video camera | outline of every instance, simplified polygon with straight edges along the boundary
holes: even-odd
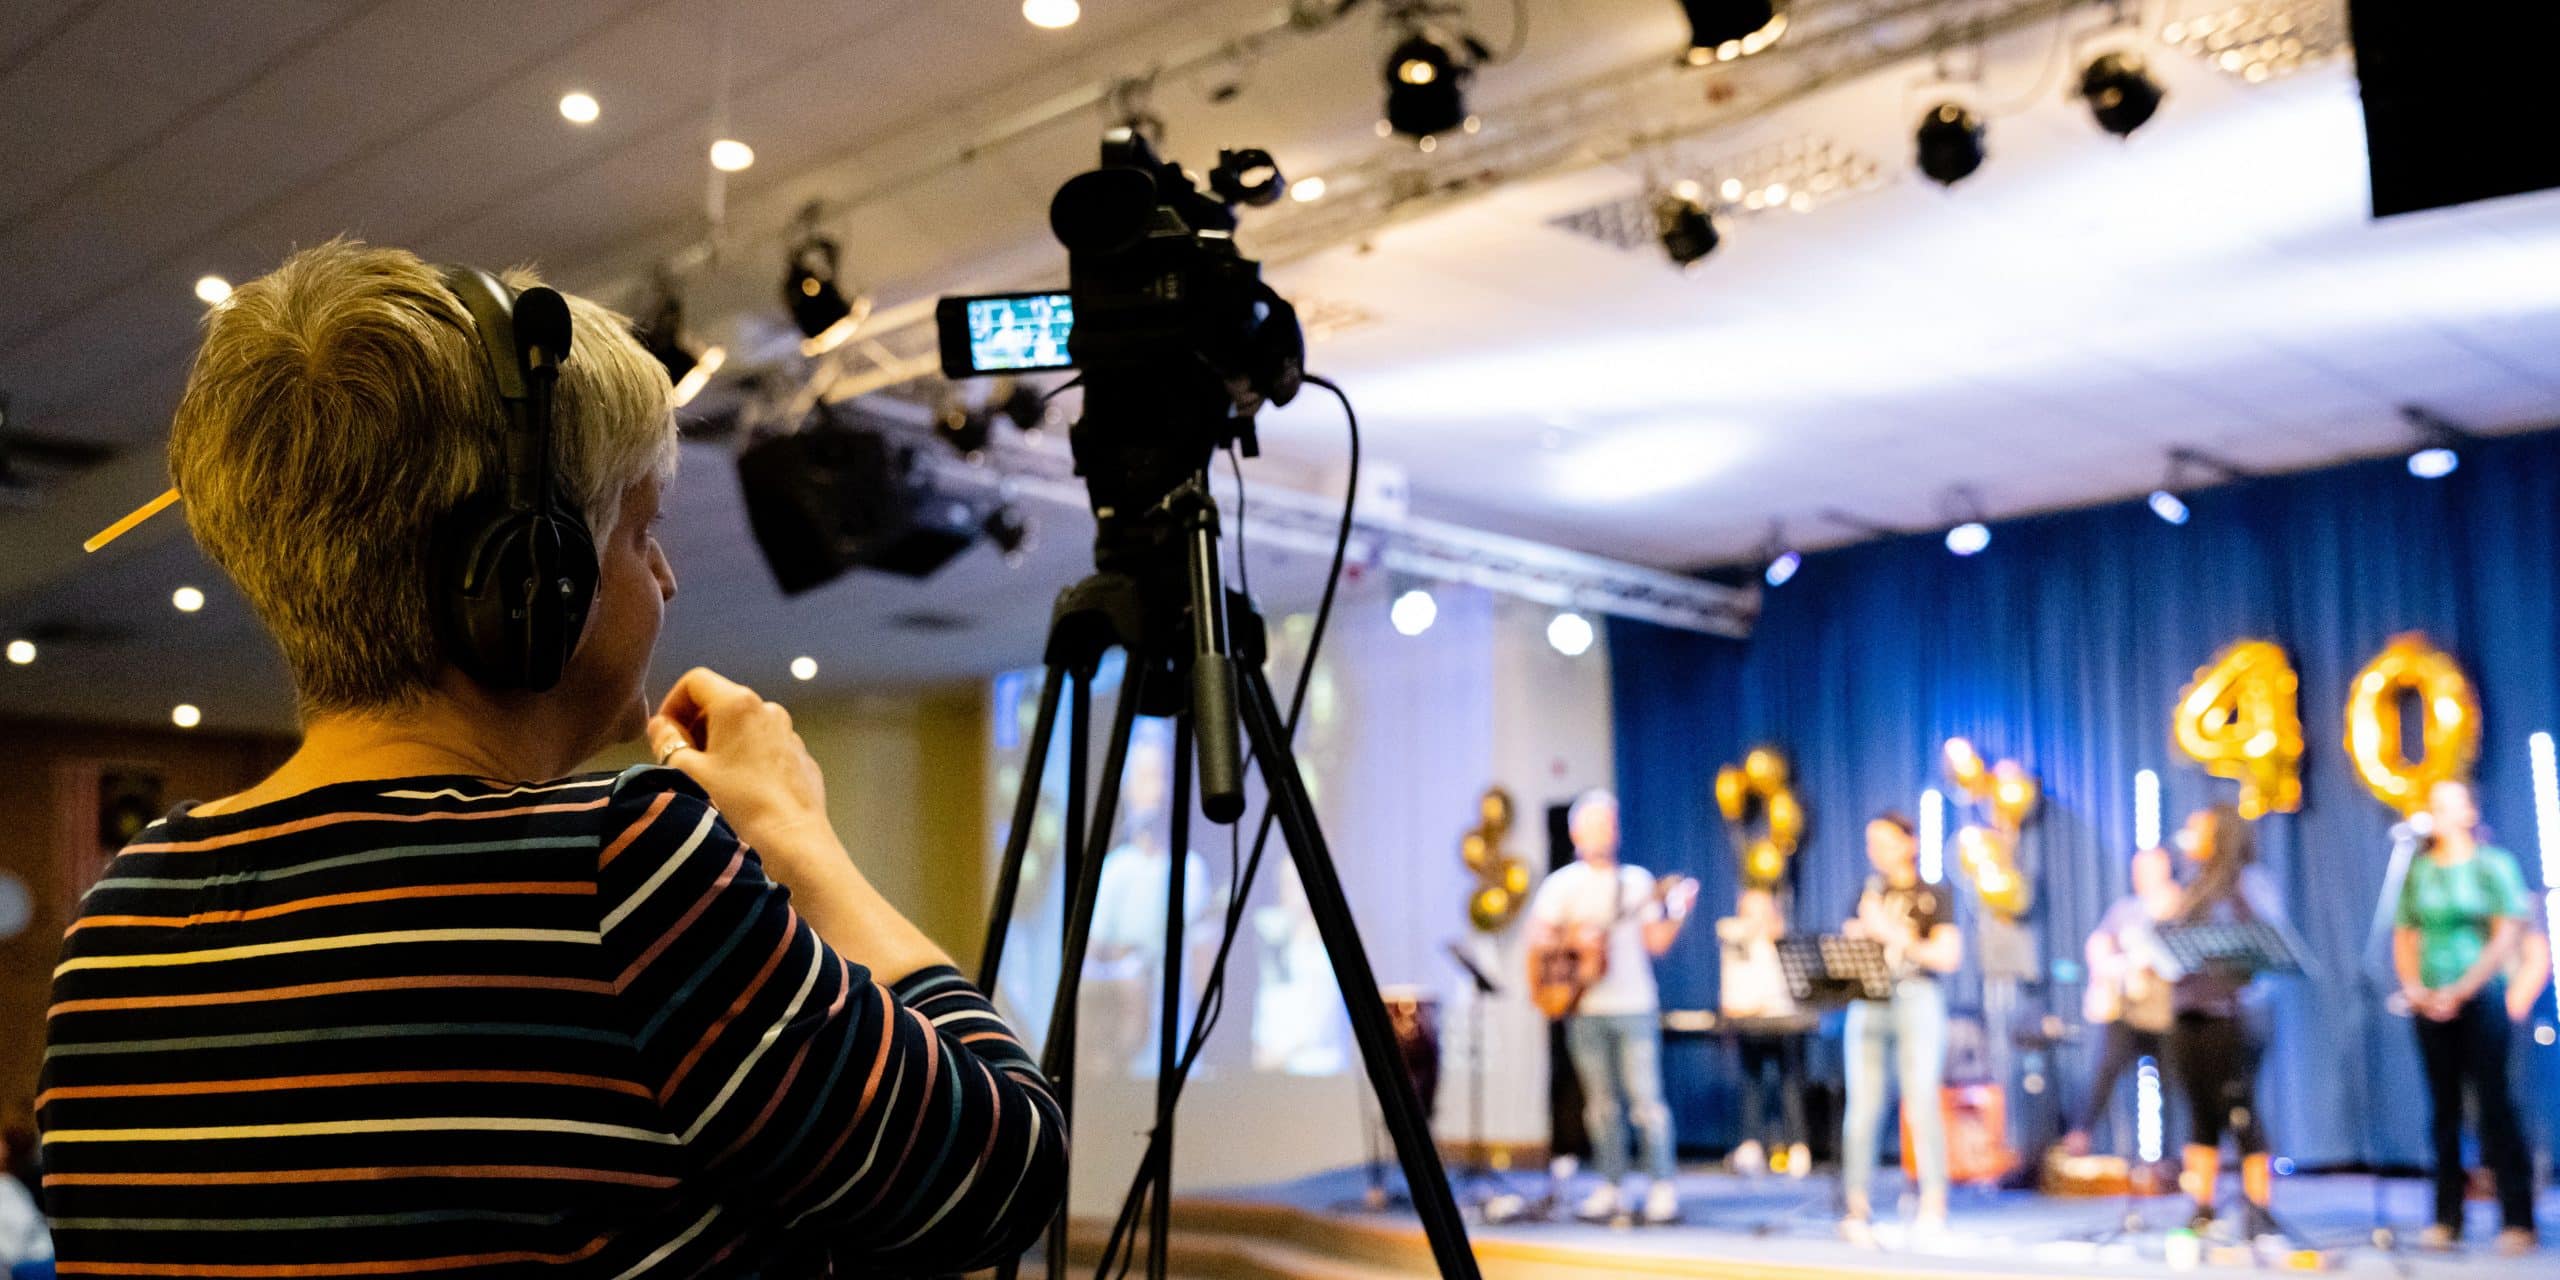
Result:
[[[1123,126],[1105,134],[1099,167],[1067,181],[1052,200],[1051,231],[1070,253],[1068,292],[947,297],[936,308],[942,364],[949,378],[1068,369],[1079,370],[1084,412],[1069,434],[1079,475],[1086,480],[1106,559],[1128,520],[1142,518],[1203,469],[1215,450],[1234,444],[1249,457],[1257,451],[1254,416],[1266,404],[1289,404],[1303,381],[1304,342],[1294,308],[1261,279],[1260,264],[1240,254],[1234,240],[1238,205],[1267,206],[1282,196],[1287,182],[1265,150],[1222,151],[1204,189],[1180,165],[1161,159],[1135,129]]]

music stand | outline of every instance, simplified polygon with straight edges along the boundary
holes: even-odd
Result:
[[[2281,929],[2263,921],[2232,923],[2208,923],[2160,926],[2156,931],[2163,947],[2181,970],[2188,974],[2216,971],[2253,977],[2263,974],[2298,975],[2305,971],[2299,956]]]
[[[1891,999],[1894,979],[1887,965],[1882,945],[1874,940],[1824,934],[1814,938],[1784,937],[1774,944],[1792,996],[1801,1007],[1832,1007],[1858,999],[1881,1000]]]

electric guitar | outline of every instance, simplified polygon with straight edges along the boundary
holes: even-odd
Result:
[[[1668,874],[1657,880],[1651,893],[1633,908],[1622,907],[1605,925],[1562,925],[1555,930],[1553,940],[1530,948],[1528,958],[1531,999],[1540,1012],[1552,1021],[1574,1013],[1585,993],[1608,974],[1608,936],[1630,917],[1657,903],[1665,905],[1672,919],[1683,919],[1698,890],[1694,878]],[[1676,896],[1680,904],[1675,908],[1669,906]]]

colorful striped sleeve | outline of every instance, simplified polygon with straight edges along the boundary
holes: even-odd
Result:
[[[724,1188],[723,1204],[709,1216],[729,1215],[725,1230],[787,1251],[822,1250],[847,1263],[915,1270],[972,1270],[1021,1252],[1064,1198],[1065,1130],[1039,1069],[985,999],[950,968],[927,969],[886,988],[819,939],[691,780],[670,769],[643,767],[621,776],[598,868],[600,931],[609,981],[640,1060],[640,1075],[701,1180]]]

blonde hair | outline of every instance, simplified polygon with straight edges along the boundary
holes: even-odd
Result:
[[[439,522],[502,465],[503,411],[467,314],[432,267],[409,252],[339,239],[295,253],[271,274],[243,285],[206,314],[205,333],[171,429],[169,464],[196,540],[250,601],[284,653],[304,714],[401,706],[429,689],[445,665],[430,615],[432,541]],[[619,520],[622,491],[651,473],[672,474],[676,441],[669,379],[616,312],[572,296],[573,344],[557,389],[553,425],[557,484],[564,499],[583,514],[601,550]],[[518,290],[540,282],[521,268],[504,276]]]

